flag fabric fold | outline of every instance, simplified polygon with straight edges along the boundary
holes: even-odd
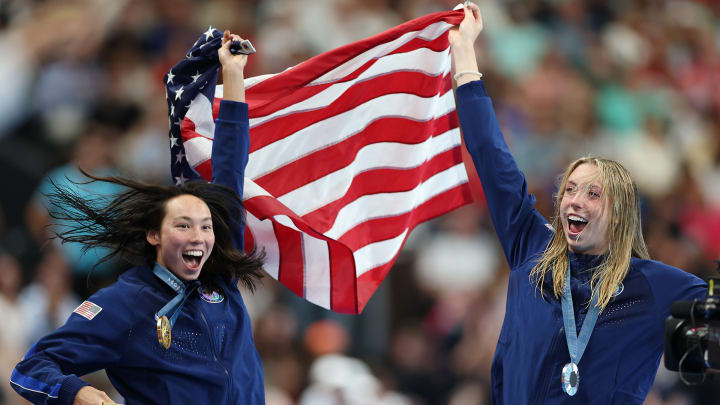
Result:
[[[250,117],[250,153],[242,197],[247,217],[246,250],[256,247],[266,252],[265,271],[299,296],[325,308],[344,313],[360,313],[394,263],[408,235],[416,225],[472,201],[461,153],[461,141],[451,84],[448,30],[462,20],[463,10],[426,15],[372,37],[323,53],[283,72],[246,79],[246,95]],[[170,122],[171,170],[176,184],[195,178],[211,179],[210,157],[215,122],[223,89],[216,85],[221,32],[209,27],[184,58],[165,75]]]

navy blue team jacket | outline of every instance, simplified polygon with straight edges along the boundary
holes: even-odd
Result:
[[[457,88],[457,108],[465,142],[482,182],[492,220],[511,270],[504,321],[492,365],[492,396],[494,404],[642,404],[652,385],[663,352],[664,322],[673,301],[700,298],[707,294],[706,284],[698,278],[681,270],[656,261],[633,258],[627,275],[612,301],[600,315],[585,352],[579,363],[580,385],[576,395],[572,398],[563,392],[561,386],[561,369],[570,359],[563,327],[561,304],[552,294],[551,277],[546,277],[544,300],[528,274],[547,245],[553,232],[547,220],[534,209],[535,198],[528,194],[524,176],[511,155],[500,129],[490,100],[481,81],[473,81]],[[590,297],[589,281],[592,269],[598,260],[596,256],[570,254],[571,274],[571,288],[578,331],[582,324]]]
[[[233,283],[218,280],[221,291],[200,293],[197,289],[190,295],[172,330],[172,346],[166,351],[158,342],[154,314],[175,296],[175,292],[154,275],[151,268],[137,267],[127,271],[111,286],[101,290],[87,300],[103,309],[91,320],[73,312],[65,325],[36,343],[11,375],[11,387],[35,404],[72,404],[78,390],[87,384],[77,377],[104,368],[111,381],[129,404],[264,404],[264,384],[261,360],[254,345],[250,320],[238,288]],[[242,196],[242,181],[248,154],[248,104],[222,101],[216,127],[213,154],[213,182],[230,186]],[[235,236],[242,247],[241,230]]]

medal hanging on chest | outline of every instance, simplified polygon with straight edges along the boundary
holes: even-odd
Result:
[[[597,306],[597,295],[595,295],[591,301],[586,318],[583,323],[579,337],[577,334],[570,283],[570,266],[568,262],[564,291],[562,298],[562,312],[567,345],[571,361],[563,367],[561,375],[561,382],[563,391],[570,396],[574,396],[578,390],[580,381],[580,377],[578,365],[588,343],[598,317],[600,309]]]
[[[572,362],[565,365],[562,370],[562,376],[561,378],[563,391],[572,396],[576,394],[578,389],[579,383],[579,373],[577,365]]]
[[[162,347],[169,349],[172,340],[171,335],[171,328],[169,319],[163,315],[157,319],[157,327],[158,340]]]
[[[168,270],[156,263],[153,272],[156,276],[171,288],[177,295],[155,314],[156,324],[156,329],[159,343],[166,350],[170,348],[172,339],[172,329],[181,311],[182,307],[189,296],[198,286],[198,282],[193,283],[186,289],[184,283]]]

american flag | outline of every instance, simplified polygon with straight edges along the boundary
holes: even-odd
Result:
[[[78,314],[84,317],[89,320],[91,320],[98,314],[102,311],[102,307],[101,307],[90,301],[86,300],[76,308],[73,312]]]
[[[316,56],[279,74],[259,76],[245,80],[250,119],[250,154],[245,176],[243,202],[247,212],[246,251],[256,245],[266,251],[265,271],[299,296],[325,308],[344,313],[359,313],[387,274],[409,234],[416,225],[472,201],[461,153],[461,140],[451,87],[448,30],[462,20],[463,10],[430,14],[371,37]],[[195,177],[211,178],[211,144],[223,86],[216,86],[221,31],[209,27],[184,58],[165,75],[169,111],[172,173],[177,185]]]

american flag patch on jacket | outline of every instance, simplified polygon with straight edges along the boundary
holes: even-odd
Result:
[[[102,307],[99,306],[91,302],[86,300],[76,308],[73,312],[78,314],[84,317],[89,320],[92,320],[98,313],[102,311]]]

